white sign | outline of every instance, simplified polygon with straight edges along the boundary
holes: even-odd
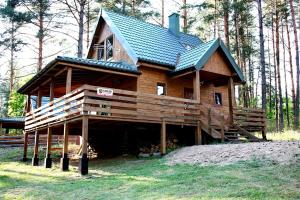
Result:
[[[97,95],[104,96],[113,96],[113,90],[112,89],[104,88],[97,88]]]

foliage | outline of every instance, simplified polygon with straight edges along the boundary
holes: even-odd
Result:
[[[151,6],[151,2],[148,0],[140,0],[130,1],[120,0],[98,0],[98,2],[100,2],[103,8],[119,13],[130,16],[133,16],[137,18],[142,20],[146,20],[152,17],[158,17],[159,15],[159,13],[153,10],[147,11],[142,10]]]
[[[22,116],[24,111],[25,97],[24,95],[20,94],[15,90],[14,89],[11,93],[8,103],[9,104],[8,108],[8,112],[9,116],[14,117],[18,116]]]

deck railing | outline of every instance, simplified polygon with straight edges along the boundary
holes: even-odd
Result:
[[[147,94],[131,91],[116,89],[109,89],[113,91],[113,95],[104,96],[97,94],[98,86],[84,85],[79,88],[45,105],[26,114],[25,123],[25,130],[31,130],[36,128],[40,128],[64,121],[79,117],[83,115],[87,115],[91,118],[96,118],[108,120],[141,121],[139,122],[161,123],[163,119],[170,124],[196,125],[200,117],[199,104],[197,101],[187,99]]]
[[[250,108],[234,108],[233,111],[233,116],[234,124],[235,124],[241,127],[253,127],[253,131],[255,131],[255,127],[260,128],[265,127],[266,125],[266,118],[265,113],[262,109]]]

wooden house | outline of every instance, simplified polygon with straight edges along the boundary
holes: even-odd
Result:
[[[48,142],[45,163],[45,167],[51,167],[51,135],[56,134],[64,134],[63,156],[61,160],[61,166],[63,170],[68,170],[68,138],[69,134],[82,136],[82,149],[79,165],[79,169],[82,174],[88,173],[88,148],[102,144],[107,147],[120,147],[124,144],[118,138],[125,137],[129,144],[126,148],[131,148],[130,141],[135,141],[134,137],[141,137],[148,134],[143,140],[159,141],[160,153],[166,154],[166,142],[171,132],[178,134],[183,141],[189,138],[189,144],[203,144],[208,138],[223,141],[234,141],[243,136],[249,140],[259,140],[250,132],[261,131],[265,139],[265,116],[263,111],[257,109],[243,108],[236,108],[234,86],[245,83],[244,76],[228,50],[220,39],[215,39],[208,42],[204,42],[196,36],[180,32],[179,15],[175,13],[169,16],[169,29],[130,17],[102,10],[99,15],[98,21],[88,53],[86,58],[76,58],[59,56],[47,65],[27,83],[19,89],[19,93],[28,95],[25,121],[24,160],[27,160],[27,142],[28,134],[35,134],[35,144],[33,165],[38,165],[39,160],[38,147],[40,134],[48,134]],[[31,97],[38,99],[35,108],[32,107]],[[48,98],[50,102],[42,106],[43,98]]]

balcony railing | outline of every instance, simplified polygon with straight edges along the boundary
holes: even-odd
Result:
[[[200,118],[200,106],[198,102],[194,100],[172,97],[155,95],[117,89],[105,88],[113,92],[113,94],[105,96],[97,94],[97,89],[102,88],[98,86],[84,85],[79,88],[45,105],[26,114],[25,123],[25,130],[29,131],[38,128],[42,128],[73,119],[79,118],[83,115],[87,115],[92,119],[115,120],[152,123],[161,123],[163,119],[170,124],[196,125]]]

